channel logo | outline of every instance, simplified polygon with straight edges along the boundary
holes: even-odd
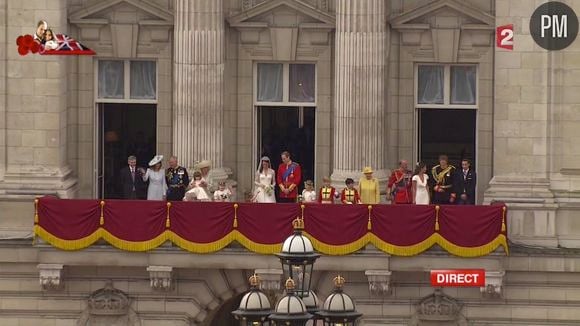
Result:
[[[431,270],[430,274],[431,284],[434,287],[485,287],[485,269],[454,269],[452,270]]]

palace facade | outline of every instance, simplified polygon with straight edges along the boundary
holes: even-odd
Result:
[[[212,254],[196,255],[169,245],[149,252],[124,252],[102,243],[77,252],[60,251],[41,241],[32,242],[33,199],[44,194],[66,198],[118,198],[118,172],[132,153],[142,166],[156,154],[176,155],[181,165],[191,170],[197,161],[212,160],[214,177],[230,180],[240,201],[252,188],[259,157],[268,154],[277,165],[281,151],[289,149],[307,177],[319,185],[326,175],[341,188],[346,177],[360,178],[363,166],[371,166],[383,185],[399,160],[435,162],[439,154],[448,154],[453,165],[470,158],[478,175],[477,203],[507,203],[510,255],[500,250],[481,258],[457,258],[435,247],[414,257],[389,256],[371,246],[348,256],[324,256],[316,266],[315,287],[321,298],[331,291],[330,275],[344,273],[365,325],[578,325],[580,321],[580,121],[580,42],[560,51],[546,51],[533,42],[528,25],[533,10],[544,1],[523,0],[0,0],[0,161],[0,325],[141,325],[145,326],[230,325],[229,316],[247,287],[247,277],[257,269],[273,290],[280,287],[277,258],[255,254],[234,246]],[[39,19],[45,19],[55,32],[69,34],[98,53],[94,56],[19,56],[14,40],[20,35],[33,33]],[[487,287],[435,290],[428,284],[430,268],[486,268]],[[514,51],[495,47],[495,27],[513,23]],[[117,310],[102,311],[98,300],[118,301]],[[580,1],[570,0],[565,2],[580,13]]]

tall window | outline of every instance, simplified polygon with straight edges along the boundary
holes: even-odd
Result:
[[[416,100],[416,108],[464,108],[477,109],[477,68],[473,65],[420,65],[417,67]]]
[[[437,164],[437,157],[441,154],[448,154],[452,164],[457,165],[461,159],[466,158],[475,161],[476,157],[476,139],[478,98],[477,75],[477,65],[440,65],[422,64],[415,67],[415,105],[417,113],[417,149],[418,159],[425,162],[430,166]]]
[[[268,105],[275,106],[285,104],[300,106],[315,106],[316,98],[316,76],[315,65],[302,63],[297,64],[279,63],[258,63],[256,66],[256,74],[255,101],[257,105]]]
[[[99,60],[98,65],[97,82],[98,86],[97,91],[97,102],[121,102],[148,103],[156,103],[157,99],[157,70],[155,61],[127,60]]]

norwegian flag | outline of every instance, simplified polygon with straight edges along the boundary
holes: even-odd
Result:
[[[64,34],[55,34],[55,39],[58,43],[58,47],[54,50],[44,50],[39,53],[45,55],[94,55],[97,53],[84,45],[72,38]]]

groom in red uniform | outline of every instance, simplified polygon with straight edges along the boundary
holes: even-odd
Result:
[[[292,162],[291,157],[289,152],[285,151],[281,154],[282,163],[279,166],[277,172],[277,183],[279,187],[280,191],[279,196],[279,202],[286,203],[292,202],[296,202],[298,190],[297,188],[301,181],[301,169],[299,163]]]

